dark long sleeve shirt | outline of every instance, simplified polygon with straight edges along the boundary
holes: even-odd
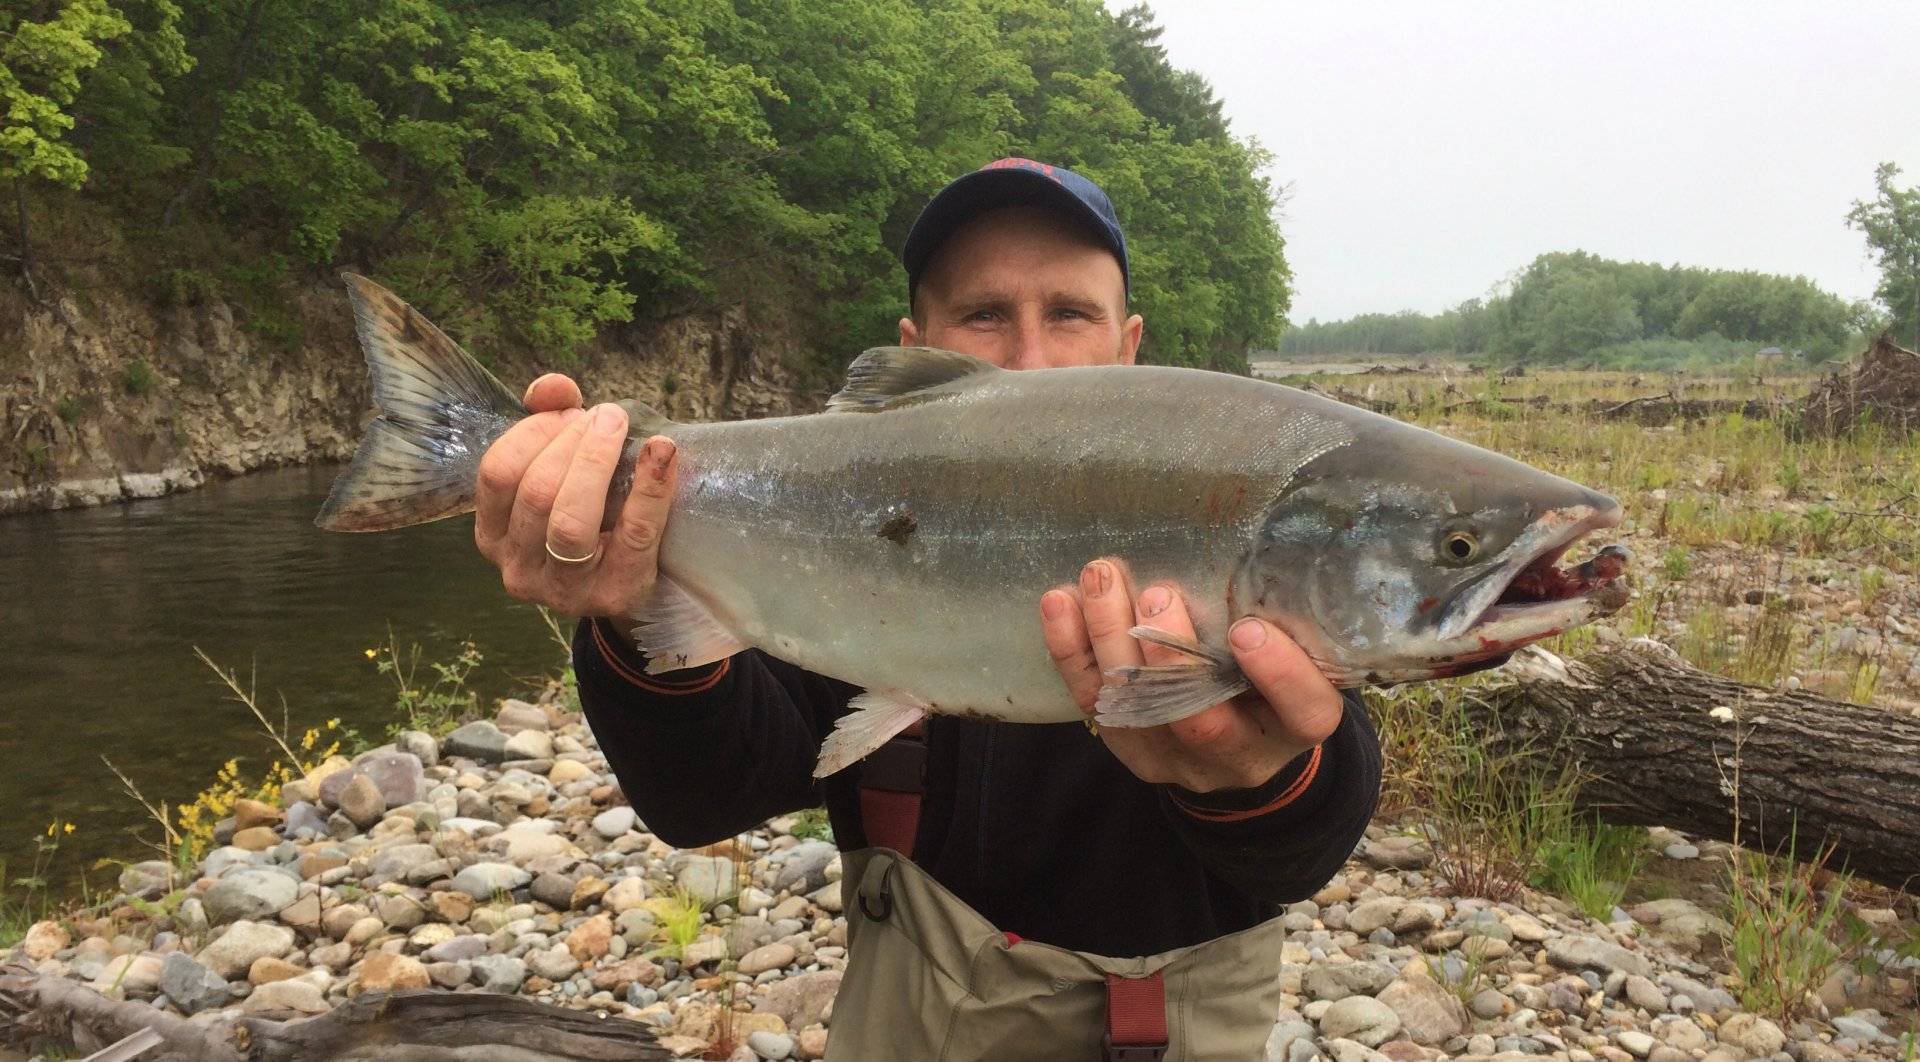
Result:
[[[1351,853],[1374,809],[1380,783],[1380,748],[1362,700],[1349,693],[1341,725],[1325,743],[1291,762],[1262,788],[1201,794],[1139,780],[1082,724],[999,723],[935,716],[926,723],[926,786],[912,858],[1002,931],[1073,949],[1115,956],[1143,955],[1197,943],[1256,924],[1323,886]],[[851,850],[868,844],[860,821],[859,764],[816,782],[810,775],[821,743],[858,689],[750,650],[714,665],[653,677],[612,623],[586,621],[576,631],[573,655],[583,710],[628,799],[650,830],[673,845],[692,848],[742,832],[778,814],[825,805],[839,846]]]

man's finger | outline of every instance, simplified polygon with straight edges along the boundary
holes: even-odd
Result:
[[[582,393],[576,382],[564,374],[548,373],[537,378],[527,387],[522,403],[531,411],[536,413],[578,408],[583,404]]]
[[[1129,632],[1135,624],[1134,598],[1125,566],[1112,559],[1101,559],[1089,563],[1081,572],[1080,587],[1086,625],[1094,656],[1101,670],[1140,665],[1144,662],[1140,644]]]
[[[1041,605],[1043,633],[1049,654],[1074,700],[1084,713],[1092,713],[1103,679],[1088,636],[1080,602],[1067,590],[1055,589],[1042,596]]]
[[[511,554],[529,561],[546,562],[545,549],[549,518],[569,466],[585,432],[587,418],[583,415],[574,420],[535,458],[521,478],[507,526],[504,547]]]
[[[483,552],[489,552],[507,534],[510,515],[524,475],[533,462],[571,422],[584,414],[578,410],[562,413],[547,413],[530,416],[511,427],[484,454],[477,471],[475,540]]]
[[[1317,745],[1333,734],[1344,710],[1341,695],[1293,640],[1272,624],[1252,616],[1236,622],[1229,632],[1229,645],[1255,691],[1271,706],[1282,727],[1283,735],[1303,746]]]
[[[658,551],[674,496],[678,451],[671,439],[658,435],[648,438],[637,455],[632,487],[605,545],[600,577],[590,604],[603,614],[630,615],[643,604],[642,597],[650,593],[657,578]]]
[[[1183,598],[1172,586],[1157,584],[1141,593],[1138,607],[1139,623],[1185,640],[1194,640],[1195,632]],[[1184,745],[1205,747],[1218,745],[1233,735],[1241,721],[1233,706],[1224,702],[1167,725],[1168,733]],[[1146,664],[1153,666],[1201,665],[1201,661],[1178,651],[1150,643],[1142,643],[1141,650]]]
[[[585,557],[600,551],[600,532],[607,490],[626,438],[627,420],[625,410],[608,402],[590,410],[585,429],[566,472],[549,517],[545,542],[552,551],[564,557]],[[588,574],[594,565],[554,562],[556,574],[566,578]]]

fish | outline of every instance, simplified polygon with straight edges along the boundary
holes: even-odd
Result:
[[[1177,583],[1194,622],[1191,641],[1139,626],[1132,635],[1177,650],[1178,664],[1114,669],[1094,708],[1098,726],[1143,728],[1174,722],[1250,689],[1225,642],[1232,622],[1255,615],[1283,629],[1336,687],[1387,685],[1455,676],[1497,664],[1519,648],[1615,612],[1628,601],[1625,549],[1610,545],[1579,566],[1558,563],[1577,541],[1622,523],[1622,507],[1606,494],[1471,444],[1275,382],[1182,367],[1123,365],[1006,370],[960,352],[880,346],[860,354],[823,412],[725,423],[677,423],[641,402],[622,400],[631,424],[606,504],[606,530],[621,510],[644,439],[665,434],[678,446],[675,501],[659,544],[657,581],[648,600],[631,602],[631,635],[653,673],[707,665],[751,648],[864,689],[823,742],[816,778],[846,767],[929,713],[1040,724],[1084,720],[1044,645],[1037,601],[1098,556],[1124,560],[1137,584]],[[378,411],[315,522],[335,531],[381,531],[472,512],[481,456],[527,410],[517,396],[409,304],[374,281],[344,275]]]

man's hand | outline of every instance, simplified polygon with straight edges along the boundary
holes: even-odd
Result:
[[[1228,638],[1236,659],[1254,688],[1251,692],[1167,725],[1143,729],[1101,728],[1097,731],[1114,755],[1141,779],[1201,792],[1262,786],[1290,761],[1330,737],[1342,718],[1343,698],[1292,640],[1271,624],[1251,616],[1233,625]],[[1049,591],[1041,600],[1045,638],[1052,658],[1081,709],[1091,717],[1100,687],[1110,681],[1103,672],[1115,667],[1196,663],[1171,649],[1139,642],[1127,632],[1136,625],[1147,625],[1189,640],[1195,635],[1184,601],[1172,585],[1155,584],[1135,598],[1125,565],[1115,559],[1101,559],[1084,567],[1076,592],[1066,587]]]
[[[650,437],[639,457],[632,489],[610,531],[601,532],[609,485],[627,436],[628,420],[624,409],[609,403],[584,411],[578,384],[562,374],[547,374],[531,383],[523,401],[535,413],[508,430],[482,457],[477,485],[475,539],[481,553],[500,568],[504,587],[511,596],[574,616],[626,617],[651,595],[657,576],[657,553],[673,495],[676,448],[665,436]],[[560,558],[589,558],[575,563],[555,559]]]

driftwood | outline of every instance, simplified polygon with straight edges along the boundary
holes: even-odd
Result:
[[[554,1007],[511,996],[426,990],[364,993],[324,1015],[282,1022],[263,1016],[227,1021],[191,1021],[142,1003],[112,1001],[79,982],[40,975],[23,965],[0,966],[0,1043],[68,1045],[92,1053],[148,1028],[160,1037],[159,1045],[139,1055],[140,1062],[290,1062],[320,1058],[350,1062],[602,1062],[669,1059],[672,1053],[657,1045],[650,1027],[636,1022]]]
[[[1920,356],[1895,344],[1887,333],[1879,335],[1850,374],[1835,373],[1822,380],[1800,405],[1801,430],[1818,435],[1841,435],[1870,420],[1902,434],[1920,429]]]
[[[1595,777],[1580,799],[1611,822],[1672,827],[1700,837],[1733,837],[1736,781],[1741,844],[1810,858],[1826,844],[1834,846],[1828,865],[1899,889],[1920,886],[1920,719],[1829,699],[1804,691],[1773,690],[1744,684],[1696,670],[1659,642],[1637,639],[1569,661],[1529,649],[1508,666],[1516,681],[1491,693],[1486,707],[1506,739],[1560,748]]]

